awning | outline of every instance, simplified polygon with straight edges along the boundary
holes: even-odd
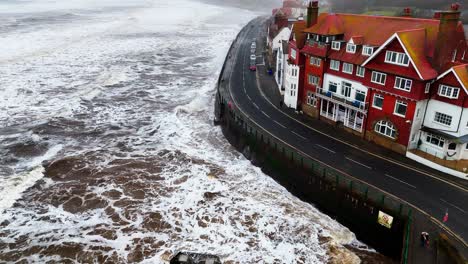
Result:
[[[421,131],[422,131],[434,134],[445,138],[454,142],[458,144],[461,144],[468,143],[468,135],[464,135],[459,137],[449,134],[446,132],[432,128],[423,126],[421,129]]]

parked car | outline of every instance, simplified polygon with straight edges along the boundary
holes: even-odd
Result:
[[[256,60],[256,55],[254,54],[253,53],[250,57],[251,60]]]
[[[254,41],[251,45],[251,48],[256,48],[256,43]]]
[[[255,64],[252,65],[252,63],[249,67],[249,70],[252,71],[256,71],[256,69],[257,69]]]

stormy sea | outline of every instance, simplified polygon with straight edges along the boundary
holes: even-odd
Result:
[[[251,8],[191,0],[135,0],[131,1],[91,0],[5,0],[0,2],[0,158],[0,263],[166,263],[176,252],[183,251],[216,254],[225,263],[358,263],[362,260],[383,261],[381,256],[358,241],[352,232],[309,204],[300,201],[247,160],[225,140],[219,127],[212,125],[216,80],[231,42],[246,23],[261,13]]]

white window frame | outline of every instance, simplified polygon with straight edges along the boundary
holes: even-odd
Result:
[[[346,50],[347,53],[353,53],[353,54],[355,53],[357,48],[356,49],[356,45],[351,43],[347,43]]]
[[[406,117],[407,112],[408,108],[408,103],[403,101],[397,100],[396,99],[394,110],[394,115],[402,117]],[[403,115],[397,112],[398,105],[404,105],[406,108],[405,114]]]
[[[395,79],[394,88],[408,92],[412,91],[411,90],[412,84],[412,80],[410,79],[404,78],[397,76]]]
[[[366,56],[371,56],[374,52],[374,47],[366,46],[364,46],[362,52],[363,55]]]
[[[317,105],[317,99],[315,94],[309,91],[307,93],[307,102],[306,100],[307,105],[314,107],[318,106]]]
[[[330,63],[330,69],[338,71],[340,70],[340,61],[335,60],[331,60]]]
[[[445,145],[445,138],[429,133],[427,133],[425,140],[425,141],[433,146],[437,147],[438,148],[443,149]],[[431,138],[437,139],[439,142],[439,144],[437,144],[432,143],[430,139],[433,139]],[[441,143],[443,144],[440,145],[440,143]]]
[[[376,84],[385,85],[386,81],[387,74],[375,71],[373,71],[372,74],[371,78],[371,82]],[[383,82],[379,82],[380,81],[381,81]],[[382,80],[383,78],[383,81]]]
[[[310,59],[310,65],[318,66],[318,68],[321,64],[322,59],[320,58],[311,56]]]
[[[343,65],[342,73],[343,71],[343,73],[352,74],[353,72],[353,66],[355,65],[348,63],[344,62]]]
[[[341,42],[337,41],[332,41],[331,48],[332,50],[336,50],[339,51],[341,47]]]
[[[356,76],[360,77],[364,77],[365,75],[365,68],[360,66],[357,66],[356,72]]]
[[[397,131],[394,124],[388,121],[382,120],[381,120],[377,122],[374,127],[374,131],[379,134],[387,137],[392,139],[396,139],[396,133]],[[380,129],[383,125],[385,127],[385,131],[383,132],[384,133],[380,132]],[[379,128],[378,130],[377,128],[378,126]],[[393,134],[394,136],[391,135]]]
[[[297,52],[295,49],[291,48],[291,56],[294,60],[295,58],[296,60]]]
[[[372,107],[377,109],[381,110],[383,109],[384,97],[383,95],[379,94],[374,94],[373,100],[372,103]],[[375,104],[375,101],[376,97],[380,99],[382,99],[382,106],[380,107]]]
[[[355,95],[355,101],[362,102],[360,103],[365,103],[367,94],[365,91],[357,90],[356,88]],[[359,94],[364,95],[364,97],[363,101],[358,100],[357,98]]]
[[[449,85],[440,84],[439,87],[438,91],[438,95],[444,97],[452,99],[457,99],[460,93],[460,88],[456,87],[448,86]]]
[[[409,66],[410,60],[409,56],[405,53],[397,52],[388,50],[387,52],[386,50],[385,62],[388,63],[403,66]],[[405,59],[407,59],[407,62],[405,62]]]
[[[451,126],[453,119],[453,117],[449,115],[439,112],[435,112],[434,115],[434,122],[440,125],[446,126],[449,127]]]
[[[311,85],[315,85],[316,87],[319,83],[320,78],[317,76],[315,76],[311,74],[309,74],[308,77],[308,83]]]
[[[425,94],[428,94],[430,92],[430,88],[431,84],[429,81],[427,84],[426,82],[425,89]]]

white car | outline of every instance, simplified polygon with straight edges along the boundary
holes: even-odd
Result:
[[[251,48],[256,48],[256,43],[254,41],[251,45]]]
[[[256,55],[254,54],[253,53],[250,57],[251,60],[256,60]]]

